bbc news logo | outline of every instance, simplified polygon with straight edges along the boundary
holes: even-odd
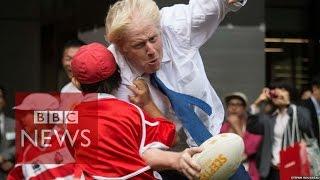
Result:
[[[82,140],[80,144],[82,147],[86,147],[90,146],[91,142],[90,137],[91,129],[75,129],[73,133],[70,133],[68,129],[64,129],[58,130],[54,128],[49,128],[51,127],[46,125],[58,125],[65,124],[74,125],[78,125],[78,111],[34,111],[33,114],[34,125],[44,125],[46,126],[39,126],[41,129],[34,129],[32,133],[26,130],[28,129],[21,129],[21,147],[25,147],[25,140],[28,140],[33,146],[38,147],[36,146],[45,147],[52,147],[51,140],[54,137],[58,142],[59,146],[63,146],[66,139],[67,139],[71,146],[74,146],[75,142],[78,138]]]
[[[17,92],[15,100],[15,110],[16,127],[15,129],[16,139],[15,143],[16,147],[16,159],[21,164],[56,164],[70,162],[70,159],[74,164],[73,158],[69,159],[74,153],[70,154],[69,150],[73,151],[77,148],[87,148],[97,145],[98,141],[98,108],[91,111],[82,108],[83,95],[80,93],[44,93],[40,92],[30,93],[21,93]],[[97,93],[95,97],[99,97]]]
[[[78,124],[78,111],[34,111],[34,124]]]

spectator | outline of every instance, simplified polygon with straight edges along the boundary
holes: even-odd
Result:
[[[4,110],[4,109],[6,105],[6,90],[2,87],[0,85],[0,179],[6,179],[7,174],[14,164],[15,157],[15,121],[11,118],[5,115]]]
[[[302,101],[302,105],[308,109],[310,109],[309,110],[311,114],[311,118],[312,122],[313,130],[318,141],[319,146],[320,144],[320,76],[317,76],[316,78],[315,76],[311,83],[312,89],[312,94],[310,98],[306,100]]]
[[[303,88],[301,91],[300,95],[300,99],[302,100],[306,100],[310,98],[311,98],[312,94],[312,90],[311,90],[308,88]]]
[[[223,124],[221,129],[221,133],[235,133],[242,137],[244,141],[245,147],[244,158],[244,165],[250,176],[252,180],[258,180],[260,179],[258,170],[256,166],[256,154],[260,145],[262,137],[260,135],[256,135],[251,133],[246,130],[247,119],[247,115],[246,108],[248,103],[247,98],[243,93],[239,92],[235,92],[225,97],[225,102],[227,107],[227,111],[226,120]]]
[[[71,63],[72,59],[76,53],[82,45],[85,45],[85,43],[79,40],[70,40],[65,43],[63,50],[62,61],[62,63],[63,67],[69,79],[68,83],[62,87],[60,97],[60,109],[66,110],[71,109],[75,106],[75,105],[80,103],[82,98],[82,95],[79,89],[78,90],[71,81],[72,75],[71,67]]]
[[[250,114],[248,118],[247,130],[252,133],[257,134],[263,135],[262,147],[261,148],[261,158],[258,166],[259,168],[260,176],[265,179],[275,180],[279,179],[279,164],[280,162],[279,153],[281,150],[283,143],[283,135],[286,128],[292,124],[292,116],[293,112],[290,106],[294,101],[296,97],[295,92],[293,87],[285,82],[281,81],[275,81],[271,83],[270,89],[266,88],[263,89],[261,94],[251,106],[250,110]],[[297,106],[298,125],[301,132],[311,136],[313,132],[311,123],[310,114],[307,109]],[[259,104],[270,98],[276,109],[272,115],[265,114],[259,110]]]
[[[72,84],[71,80],[72,76],[71,67],[71,62],[73,57],[76,53],[80,47],[80,46],[85,45],[85,43],[79,40],[70,40],[66,42],[63,48],[63,52],[61,61],[66,74],[67,74],[69,81],[67,84],[62,87],[61,92],[62,93],[72,93],[81,92]]]

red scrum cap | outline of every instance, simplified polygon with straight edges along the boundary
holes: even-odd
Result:
[[[91,84],[96,83],[105,79],[113,75],[117,68],[117,64],[113,55],[105,46],[99,43],[92,43],[87,45],[81,46],[73,58],[71,62],[71,67],[73,75],[81,84]]]

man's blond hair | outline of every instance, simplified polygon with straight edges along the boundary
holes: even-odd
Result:
[[[133,19],[136,18],[140,20],[152,22],[158,27],[160,23],[160,15],[159,8],[153,0],[120,0],[111,7],[110,8],[105,21],[106,33],[106,40],[117,45],[120,43],[123,38],[132,23]]]

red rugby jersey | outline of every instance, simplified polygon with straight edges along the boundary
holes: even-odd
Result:
[[[127,179],[131,178],[138,179],[154,179],[153,172],[141,157],[142,153],[149,148],[157,148],[168,149],[173,143],[175,136],[175,125],[167,120],[162,118],[151,118],[138,107],[132,104],[117,99],[110,95],[104,94],[99,94],[99,100],[86,100],[75,108],[75,111],[78,111],[79,121],[78,125],[74,126],[68,126],[71,132],[78,130],[90,129],[90,133],[89,138],[91,142],[90,146],[86,147],[80,144],[82,141],[85,145],[85,140],[79,135],[75,144],[75,156],[77,169],[76,172],[81,172],[86,178],[103,179]]]

